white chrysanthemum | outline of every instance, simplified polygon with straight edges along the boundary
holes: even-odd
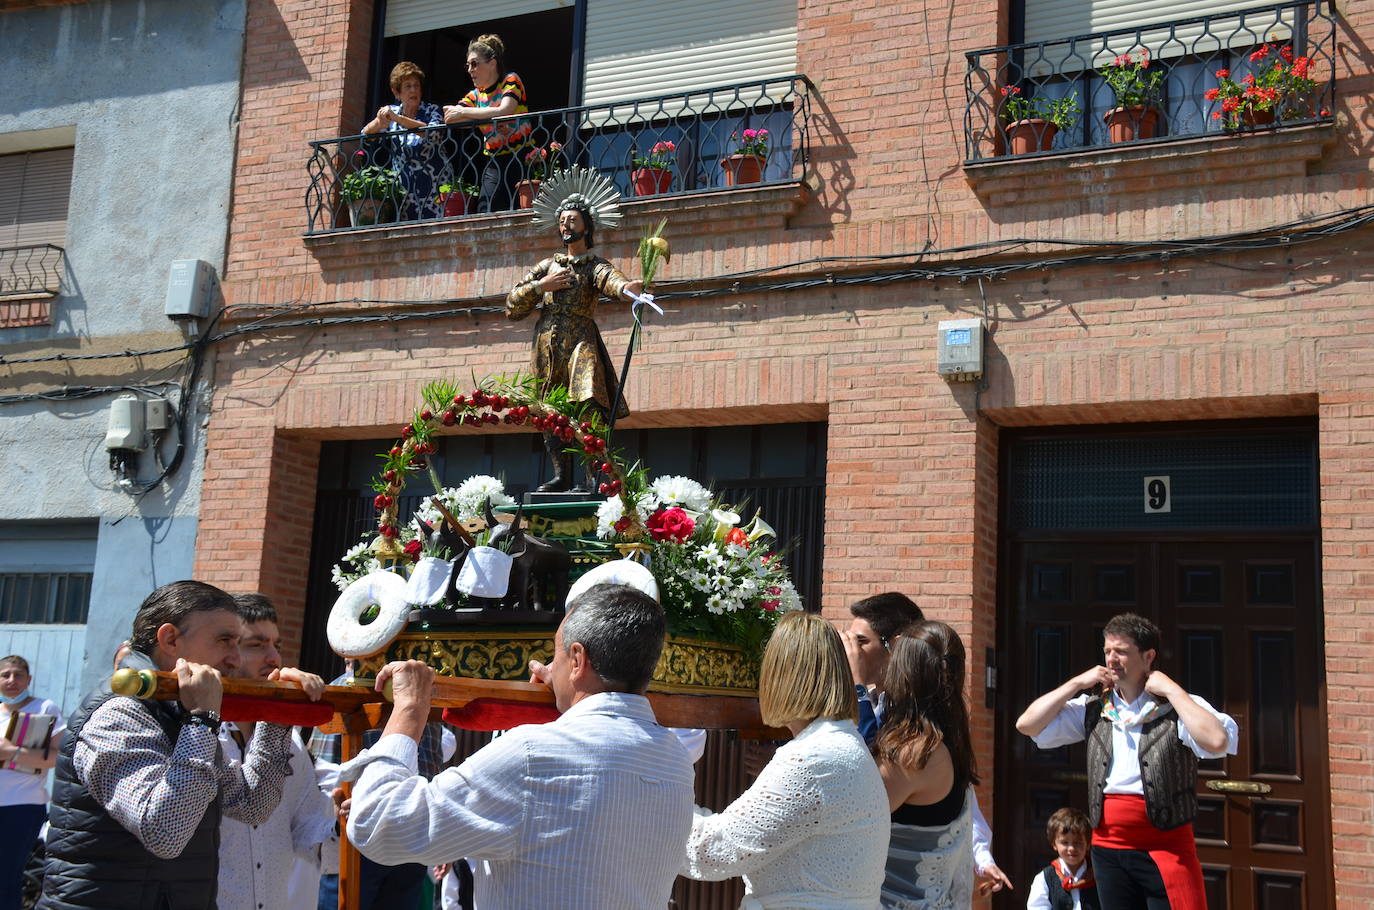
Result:
[[[656,494],[663,504],[682,507],[696,512],[702,512],[708,509],[711,503],[711,494],[704,486],[689,478],[681,476],[668,476],[655,479],[650,486],[652,492]]]
[[[726,608],[725,606],[726,602],[725,598],[718,594],[713,594],[707,600],[706,606],[709,612],[719,615],[724,613]]]
[[[747,557],[749,552],[747,547],[733,543],[728,543],[725,547],[725,552],[727,556],[736,559]]]
[[[331,580],[336,587],[342,592],[351,581],[351,578],[346,577],[338,565],[334,565],[331,569]]]
[[[515,499],[505,493],[503,482],[489,475],[475,475],[465,480],[456,488],[445,488],[437,494],[447,509],[460,521],[478,517],[484,502],[489,498],[493,508],[515,504]],[[441,518],[441,513],[427,498],[417,511],[417,515],[428,524],[435,525]]]
[[[800,610],[804,607],[790,579],[784,578],[778,582],[781,589],[779,609],[783,611],[793,611]]]
[[[597,517],[598,521],[597,536],[604,539],[616,534],[613,525],[624,516],[623,499],[619,496],[614,496],[604,501],[598,506]],[[656,496],[646,492],[635,501],[635,508],[642,523],[646,523],[650,515],[657,509],[659,504]]]
[[[747,577],[740,580],[737,584],[737,589],[740,595],[747,599],[751,598],[759,592],[759,586],[756,580],[752,578]]]
[[[359,543],[347,551],[342,557],[342,561],[352,564],[356,564],[359,559],[370,553],[370,548],[371,544],[368,540]]]

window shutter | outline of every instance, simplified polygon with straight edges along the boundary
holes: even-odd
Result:
[[[0,156],[0,247],[49,243],[65,247],[73,156],[73,148],[66,148]]]
[[[676,0],[672,3],[646,4],[638,0],[588,0],[583,104],[591,105],[795,75],[797,67],[797,6],[795,0]],[[726,107],[737,107],[754,102],[758,97],[731,97]]]
[[[498,6],[490,3],[479,3],[472,0],[388,0],[384,30],[387,38],[461,25],[573,6],[575,0],[510,0]],[[518,41],[518,35],[502,35],[508,42]]]
[[[1211,29],[1199,24],[1169,29],[1167,23],[1205,16],[1217,16],[1255,7],[1254,0],[1037,0],[1026,0],[1024,7],[1024,43],[1059,42],[1045,48],[1045,59],[1027,67],[1035,74],[1053,67],[1069,67],[1069,61],[1089,55],[1088,64],[1095,67],[1103,65],[1118,54],[1144,47],[1158,50],[1153,56],[1163,59],[1197,53],[1206,54],[1225,48],[1241,48],[1269,41],[1285,41],[1291,37],[1292,11],[1286,11],[1276,16],[1271,10],[1245,17],[1245,27],[1240,27],[1240,16],[1213,22]],[[1065,39],[1089,34],[1154,25],[1166,26],[1159,28],[1143,28],[1138,46],[1131,35],[1115,36],[1104,49],[1101,42],[1081,43],[1071,50]]]

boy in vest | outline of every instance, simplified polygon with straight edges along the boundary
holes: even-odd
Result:
[[[1092,864],[1102,904],[1115,910],[1207,910],[1192,824],[1197,810],[1196,786],[1198,758],[1219,758],[1238,751],[1238,731],[1235,721],[1154,668],[1161,633],[1153,622],[1133,614],[1118,614],[1104,628],[1104,664],[1089,669],[1035,700],[1017,721],[1016,728],[1045,750],[1087,740],[1089,816],[1093,829]]]
[[[1088,849],[1091,839],[1091,825],[1085,813],[1073,808],[1060,808],[1049,818],[1045,835],[1058,857],[1032,882],[1026,906],[1028,910],[1102,910],[1088,858]]]

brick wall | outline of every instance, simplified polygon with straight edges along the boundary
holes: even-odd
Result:
[[[629,391],[633,426],[826,418],[830,424],[823,609],[838,620],[851,600],[878,590],[903,589],[966,637],[978,759],[986,774],[996,761],[993,719],[982,707],[983,649],[996,645],[998,427],[1312,414],[1320,419],[1323,587],[1338,906],[1374,897],[1374,686],[1357,665],[1374,629],[1374,499],[1368,492],[1374,425],[1374,356],[1370,356],[1368,228],[1312,244],[1132,264],[1044,268],[998,280],[923,280],[765,292],[664,300],[670,313],[651,322]],[[1003,260],[1075,249],[1036,241],[1191,238],[1270,226],[1366,203],[1370,182],[1365,110],[1374,12],[1346,10],[1336,124],[1293,135],[1204,139],[1199,151],[1087,152],[1048,170],[1005,164],[973,174],[962,167],[963,52],[1006,40],[1005,11],[996,4],[801,3],[799,66],[815,83],[812,168],[808,186],[628,204],[628,227],[599,236],[601,253],[627,266],[640,228],[666,213],[674,249],[665,291],[730,287],[734,271],[796,263],[766,278],[825,278],[881,268],[863,256],[927,251],[923,263],[971,262],[962,245],[1023,239]],[[324,0],[253,0],[225,296],[231,304],[299,305],[295,317],[420,312],[437,300],[492,304],[550,245],[513,216],[361,232],[351,237],[303,241],[306,140],[352,132],[361,122],[372,4]],[[218,347],[197,567],[201,577],[238,588],[260,587],[279,601],[288,631],[299,627],[320,439],[381,437],[400,430],[427,379],[511,371],[525,365],[530,325],[487,314],[420,321],[307,327],[243,336]],[[936,322],[946,317],[986,314],[990,341],[986,388],[942,382],[934,373]],[[629,326],[624,310],[606,306],[599,321],[613,357],[625,348]],[[357,297],[415,304],[328,303]]]

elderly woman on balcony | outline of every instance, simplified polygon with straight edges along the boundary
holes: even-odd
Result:
[[[441,216],[443,207],[437,198],[437,187],[447,181],[447,162],[442,152],[442,139],[445,131],[417,131],[444,123],[443,112],[438,105],[421,100],[424,72],[413,62],[401,61],[391,70],[389,83],[398,103],[382,106],[361,132],[371,136],[385,132],[391,134],[391,168],[397,175],[406,193],[399,220],[416,220]]]
[[[519,75],[505,70],[505,45],[498,35],[481,35],[469,43],[466,66],[475,88],[457,103],[444,108],[444,122],[451,124],[478,123],[483,137],[483,150],[486,160],[481,176],[478,210],[483,213],[504,211],[512,208],[515,184],[523,178],[523,169],[516,153],[527,144],[532,131],[531,123],[525,119],[504,120],[498,123],[495,119],[528,113],[526,92]]]

